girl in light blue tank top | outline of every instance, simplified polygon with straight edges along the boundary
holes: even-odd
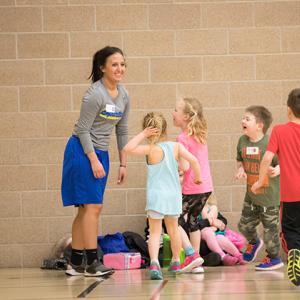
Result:
[[[185,165],[190,164],[194,171],[195,175],[195,183],[200,184],[201,180],[200,169],[197,159],[180,144],[176,142],[166,141],[166,131],[167,123],[163,116],[159,113],[151,113],[147,114],[144,118],[143,123],[143,131],[131,139],[123,149],[126,154],[139,155],[146,155],[148,173],[147,180],[147,203],[146,208],[150,231],[148,245],[151,262],[149,270],[151,279],[162,279],[162,275],[158,259],[159,245],[160,237],[162,229],[162,219],[164,219],[171,242],[172,255],[173,255],[169,270],[172,272],[180,272],[181,269],[179,256],[181,248],[181,240],[178,225],[178,218],[182,211],[182,196],[178,168],[178,164]],[[146,140],[149,142],[146,146],[141,143]]]
[[[178,173],[178,165],[177,161],[174,156],[174,148],[177,144],[173,142],[162,142],[157,144],[158,147],[160,147],[163,153],[163,158],[159,163],[155,164],[147,164],[148,169],[147,190],[147,202],[146,211],[154,211],[159,213],[162,215],[179,216],[182,211],[182,199],[181,188]]]

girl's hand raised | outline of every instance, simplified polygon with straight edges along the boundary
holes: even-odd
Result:
[[[147,138],[151,136],[159,134],[160,130],[158,128],[150,127],[146,127],[143,131],[143,133],[146,139]]]

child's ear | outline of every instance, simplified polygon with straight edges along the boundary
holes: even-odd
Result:
[[[186,121],[188,121],[190,117],[189,116],[188,114],[184,114],[183,120],[184,119]]]
[[[260,130],[263,130],[264,124],[262,122],[258,122],[257,125]]]
[[[288,105],[287,108],[287,116],[289,117],[293,117],[294,115],[290,107]]]

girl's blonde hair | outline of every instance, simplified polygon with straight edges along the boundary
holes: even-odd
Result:
[[[205,119],[203,115],[203,110],[202,105],[198,99],[194,98],[183,98],[184,106],[183,112],[189,116],[189,122],[187,126],[188,132],[188,136],[193,136],[199,142],[203,144],[206,144],[207,136],[207,124]]]
[[[165,138],[167,134],[167,123],[164,117],[161,113],[154,112],[150,112],[144,117],[142,126],[143,128],[144,129],[148,127],[151,127],[159,129],[159,133],[156,135],[150,136],[148,139],[151,144],[154,144],[161,140]]]

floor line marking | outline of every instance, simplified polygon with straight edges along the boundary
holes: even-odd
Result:
[[[93,283],[81,293],[76,297],[78,298],[84,298],[93,290],[102,282],[105,280],[103,279],[99,279],[101,280],[98,280]]]
[[[151,296],[150,300],[155,300],[159,297],[160,293],[164,287],[165,287],[168,282],[168,280],[164,280],[158,287],[158,288],[154,290],[153,294]]]

